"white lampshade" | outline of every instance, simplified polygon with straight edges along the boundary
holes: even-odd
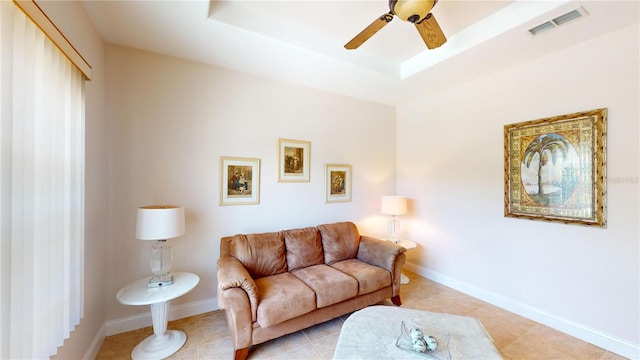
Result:
[[[381,206],[381,213],[388,215],[402,215],[407,213],[407,201],[406,197],[402,196],[383,196]]]
[[[142,206],[137,209],[137,217],[136,238],[142,240],[164,240],[180,236],[185,234],[185,229],[184,208],[172,205],[153,205],[149,206]]]

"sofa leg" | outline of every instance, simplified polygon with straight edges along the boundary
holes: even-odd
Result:
[[[397,306],[401,306],[401,300],[400,295],[396,295],[391,298],[392,303]]]
[[[235,352],[234,360],[246,360],[248,356],[249,348],[247,347],[248,348],[236,349]]]

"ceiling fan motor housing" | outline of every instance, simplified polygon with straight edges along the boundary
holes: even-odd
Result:
[[[401,19],[412,23],[416,23],[425,18],[436,4],[437,0],[389,0],[390,11]]]

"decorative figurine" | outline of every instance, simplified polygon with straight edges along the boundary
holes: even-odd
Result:
[[[412,340],[412,341],[418,339],[423,339],[424,337],[424,336],[421,330],[416,328],[412,328],[410,331],[410,336]]]
[[[427,348],[427,345],[424,339],[422,338],[419,338],[412,340],[412,347],[414,351],[423,353],[426,352]]]
[[[434,351],[437,349],[438,343],[435,337],[431,336],[427,336],[424,340],[425,340],[427,349],[430,351]]]
[[[407,335],[409,336],[411,345],[410,348],[405,348],[405,350],[412,350],[421,353],[432,352],[436,350],[438,346],[438,340],[433,336],[424,334],[421,329],[411,326],[407,326],[403,321],[403,332],[405,336]]]

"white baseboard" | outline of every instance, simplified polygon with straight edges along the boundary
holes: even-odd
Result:
[[[85,353],[82,359],[95,359],[97,356],[106,336],[114,335],[120,333],[138,329],[152,325],[152,321],[151,317],[150,308],[146,307],[148,311],[140,314],[118,319],[107,321],[102,325],[91,344]],[[217,298],[213,298],[169,307],[169,320],[175,320],[208,312],[218,310]]]
[[[150,307],[146,306],[146,312],[128,317],[108,321],[102,326],[105,330],[102,338],[113,335],[150,326],[152,325],[152,320],[150,311]],[[217,310],[218,310],[217,298],[212,298],[179,305],[170,305],[168,317],[170,321]]]
[[[640,359],[640,344],[633,344],[627,341],[575,322],[559,317],[555,315],[503,296],[469,284],[459,280],[425,268],[408,261],[405,265],[406,269],[431,280],[449,287],[524,317],[545,325],[612,352],[630,359]]]
[[[138,329],[152,325],[151,316],[151,310],[147,305],[146,312],[137,315],[129,316],[123,318],[107,321],[102,325],[82,358],[85,359],[94,359],[97,357],[105,337],[129,331]],[[190,303],[177,305],[169,307],[169,320],[174,320],[218,310],[218,300],[215,298],[196,301]]]
[[[434,281],[519,315],[563,332],[612,352],[630,359],[640,359],[640,345],[631,343],[627,341],[586,326],[554,315],[528,305],[458,280],[409,262],[405,264],[406,269]],[[96,357],[105,337],[145,327],[152,325],[150,310],[140,314],[108,321],[103,325],[83,358],[92,360]],[[217,310],[219,309],[217,299],[213,298],[169,307],[169,319],[173,320]]]
[[[84,360],[88,360],[96,358],[103,343],[104,339],[106,336],[106,328],[104,324],[103,324],[98,331],[92,342],[82,358]]]

